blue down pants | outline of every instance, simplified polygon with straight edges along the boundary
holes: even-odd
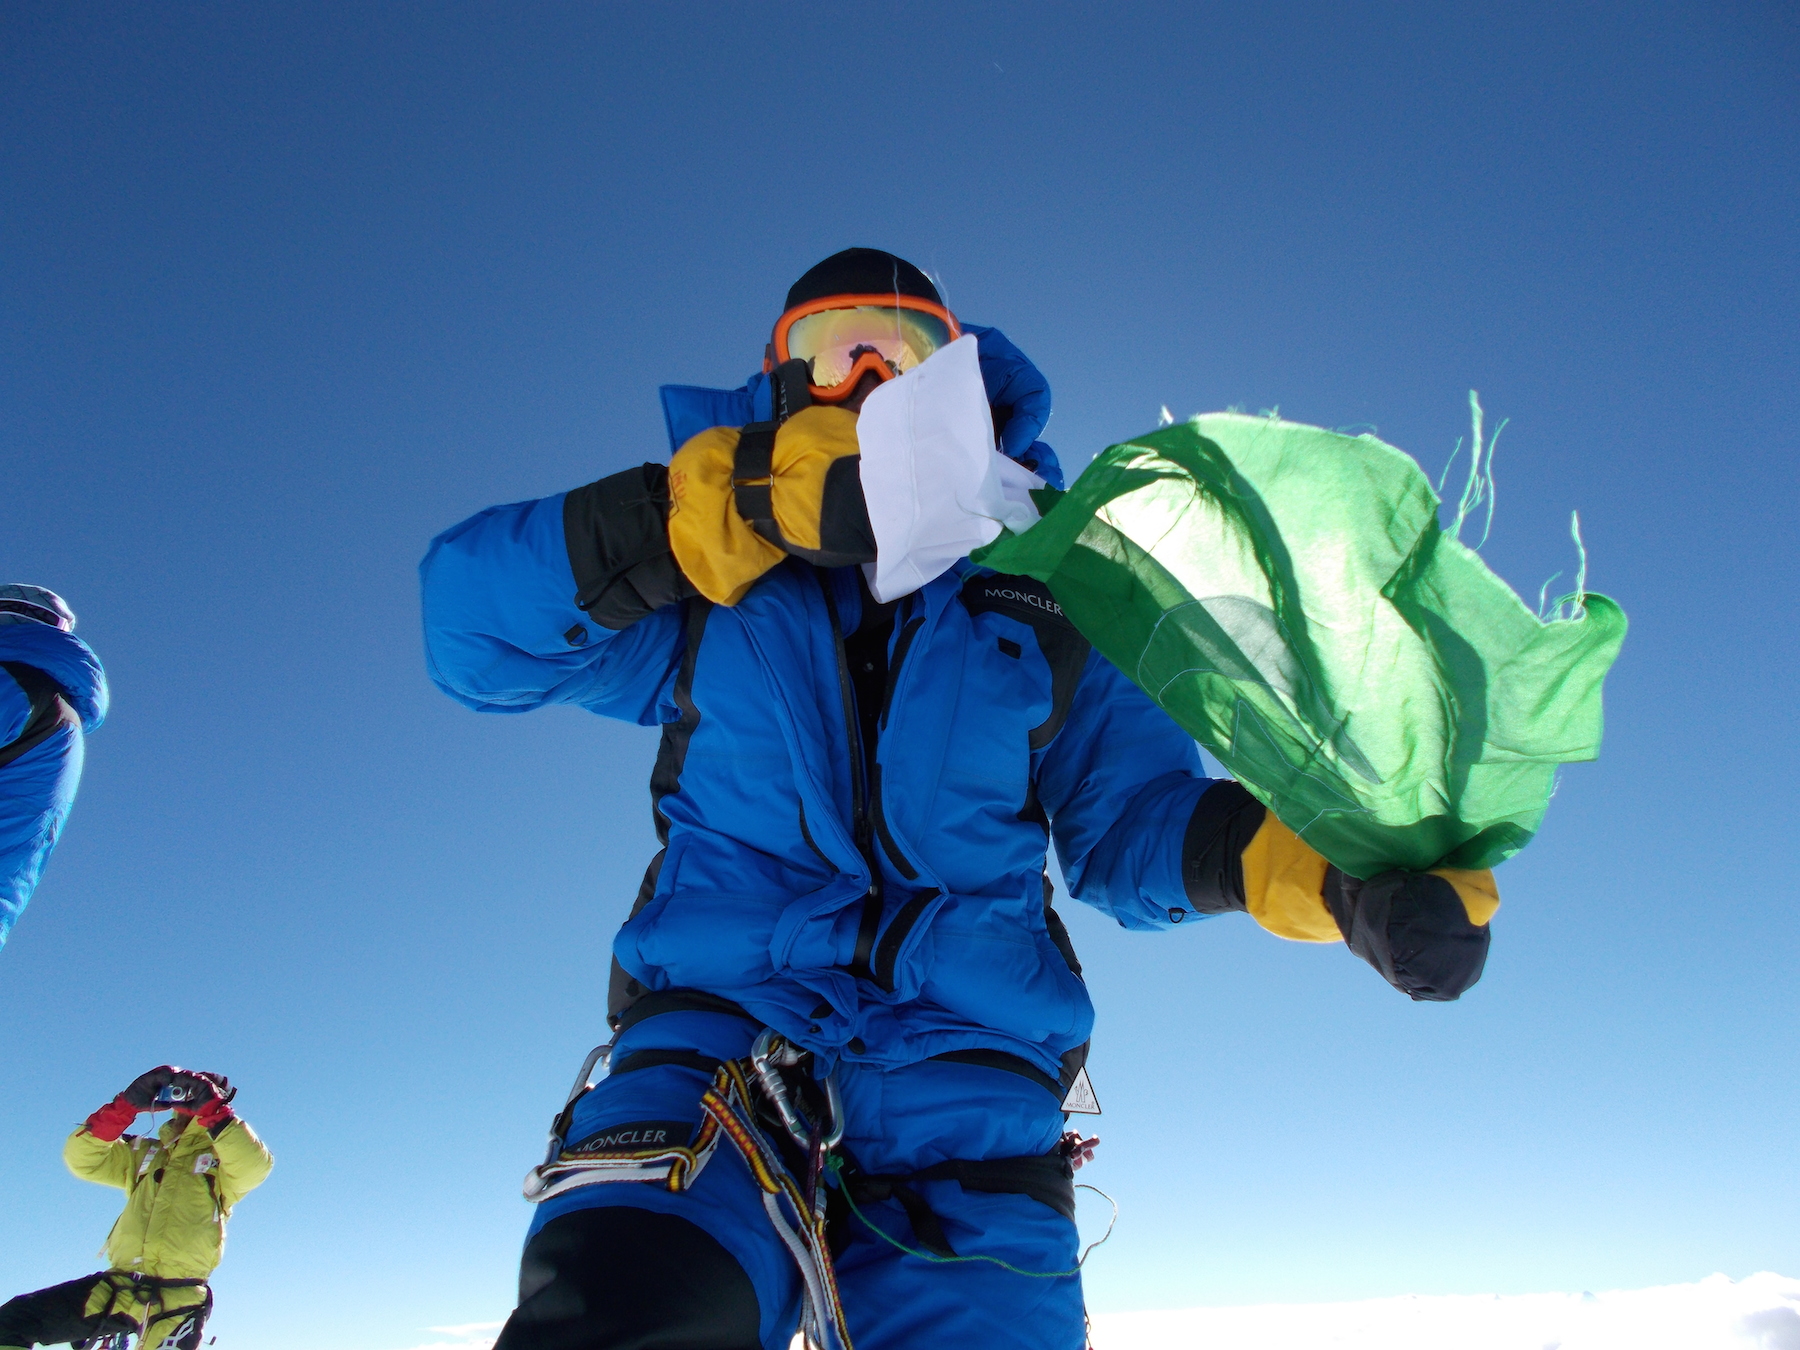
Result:
[[[520,1306],[499,1344],[524,1350],[614,1350],[615,1346],[786,1350],[798,1324],[803,1287],[793,1259],[770,1223],[755,1182],[740,1155],[722,1145],[686,1192],[634,1181],[583,1186],[541,1203],[529,1232]],[[1080,1350],[1086,1341],[1080,1278],[1031,1278],[986,1261],[938,1262],[903,1252],[871,1230],[871,1224],[916,1251],[924,1247],[899,1199],[863,1200],[835,1265],[841,1298],[856,1350],[913,1350],[925,1344],[955,1350]],[[864,1173],[908,1175],[945,1161],[1043,1156],[1055,1148],[1065,1125],[1056,1095],[1029,1077],[984,1065],[932,1060],[891,1071],[846,1064],[837,1073],[846,1124],[844,1144]],[[914,1182],[956,1255],[996,1257],[1024,1271],[1061,1272],[1075,1266],[1078,1237],[1073,1221],[1029,1194],[966,1190],[956,1179]],[[639,1138],[688,1139],[702,1118],[699,1100],[711,1077],[704,1069],[643,1056],[652,1066],[612,1074],[579,1100],[566,1136],[570,1144],[615,1132],[628,1148]],[[622,1033],[612,1055],[616,1067],[649,1050],[727,1059],[747,1056],[758,1027],[726,1013],[680,1011],[647,1018]],[[600,1309],[610,1301],[642,1301],[644,1290],[664,1289],[683,1307],[708,1300],[720,1318],[736,1298],[742,1330],[734,1334],[718,1325],[674,1333],[616,1329]],[[532,1276],[533,1249],[584,1230],[563,1265],[582,1268],[582,1289],[542,1288],[549,1275]],[[696,1275],[710,1262],[731,1269],[723,1276]],[[658,1268],[684,1261],[687,1272]]]

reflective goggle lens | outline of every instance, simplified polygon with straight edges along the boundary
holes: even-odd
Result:
[[[808,362],[812,384],[822,389],[842,384],[863,354],[874,352],[895,376],[917,366],[933,353],[953,341],[949,325],[938,316],[927,312],[889,306],[858,306],[853,308],[825,310],[797,318],[786,331],[787,358]]]
[[[47,608],[23,600],[0,600],[0,613],[10,613],[29,618],[56,628],[67,630],[62,616]]]

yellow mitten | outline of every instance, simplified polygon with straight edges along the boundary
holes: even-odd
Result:
[[[704,595],[718,604],[735,605],[756,581],[788,552],[822,566],[842,566],[874,560],[874,545],[860,486],[860,459],[853,413],[832,406],[811,406],[797,411],[778,429],[768,422],[739,429],[717,427],[698,434],[681,447],[670,464],[669,542],[684,575]]]
[[[717,427],[696,434],[672,458],[669,475],[670,511],[667,525],[671,548],[683,574],[702,595],[718,604],[733,605],[740,600],[752,584],[786,555],[778,545],[763,538],[736,511],[733,499],[733,468],[741,431],[735,428]]]
[[[1417,1000],[1452,1001],[1479,979],[1492,937],[1488,924],[1501,903],[1492,871],[1440,868],[1425,872],[1393,870],[1365,880],[1349,876],[1333,866],[1236,782],[1220,781],[1202,795],[1189,822],[1183,844],[1183,878],[1189,907],[1203,915],[1246,910],[1264,929],[1297,942],[1344,942],[1397,988]],[[1171,921],[1178,921],[1184,910],[1170,910]]]
[[[1246,910],[1264,929],[1287,939],[1312,942],[1337,942],[1343,938],[1322,893],[1329,863],[1269,811],[1241,855]]]

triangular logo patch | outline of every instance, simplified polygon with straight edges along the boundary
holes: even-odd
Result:
[[[1084,1065],[1078,1072],[1059,1108],[1065,1113],[1103,1114],[1085,1067]]]

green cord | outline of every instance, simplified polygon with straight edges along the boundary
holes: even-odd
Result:
[[[842,1175],[843,1163],[841,1158],[831,1157],[827,1169],[837,1177],[840,1189],[856,1218],[873,1233],[905,1254],[936,1264],[983,1262],[996,1265],[1012,1273],[1030,1278],[1059,1279],[1077,1277],[1086,1258],[1085,1251],[1073,1269],[1057,1272],[1041,1272],[1024,1270],[1001,1259],[984,1255],[946,1257],[909,1247],[874,1224],[858,1207]],[[1105,1241],[1112,1229],[1109,1224],[1107,1234],[1090,1245],[1087,1251]],[[1116,1201],[1114,1204],[1116,1222]]]

